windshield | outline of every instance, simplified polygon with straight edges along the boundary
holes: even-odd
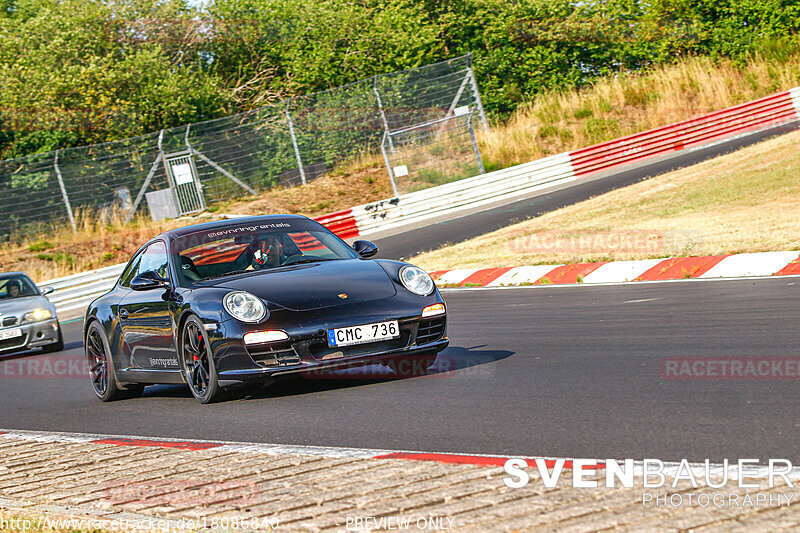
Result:
[[[181,285],[185,286],[200,281],[253,271],[261,271],[323,261],[358,258],[357,254],[330,231],[316,224],[301,220],[284,223],[272,223],[237,226],[193,233],[177,238],[172,245],[172,255]]]
[[[16,298],[34,296],[38,295],[39,291],[28,277],[23,275],[11,276],[0,279],[0,301],[10,300]]]

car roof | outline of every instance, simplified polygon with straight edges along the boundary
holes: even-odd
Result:
[[[31,278],[25,273],[20,271],[9,271],[11,272],[6,272],[0,273],[0,279],[4,279],[12,277],[23,276],[27,278]]]
[[[284,214],[270,215],[253,216],[227,219],[191,225],[167,231],[162,233],[152,240],[160,238],[170,240],[192,233],[199,231],[205,231],[242,225],[263,223],[268,222],[276,222],[294,220],[303,220],[312,221],[314,220],[301,215]]]

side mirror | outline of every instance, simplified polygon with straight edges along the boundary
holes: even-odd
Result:
[[[130,288],[134,290],[139,291],[161,288],[166,288],[169,286],[169,282],[154,271],[147,271],[139,274],[132,279],[130,283]]]
[[[56,290],[52,287],[48,287],[50,286],[46,287],[41,287],[40,290],[43,296],[44,295],[45,296],[50,294],[54,292]]]
[[[378,249],[377,245],[372,242],[363,240],[358,240],[353,243],[353,248],[360,257],[364,258],[368,258],[373,256],[378,253]]]

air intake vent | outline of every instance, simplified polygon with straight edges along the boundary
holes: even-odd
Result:
[[[260,345],[251,345],[247,347],[248,351],[255,362],[263,366],[286,366],[299,364],[301,361],[299,356],[290,342],[286,342],[262,344]]]
[[[16,317],[10,316],[12,317],[7,317],[3,318],[2,323],[3,326],[12,326],[16,324],[17,322],[17,317]]]
[[[424,345],[438,340],[443,337],[445,328],[445,317],[428,320],[420,320],[416,341],[416,345]]]

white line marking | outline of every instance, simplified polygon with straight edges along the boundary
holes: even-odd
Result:
[[[638,303],[654,301],[663,299],[661,298],[649,298],[647,299],[642,299],[630,300],[623,302],[623,304],[632,303]]]

